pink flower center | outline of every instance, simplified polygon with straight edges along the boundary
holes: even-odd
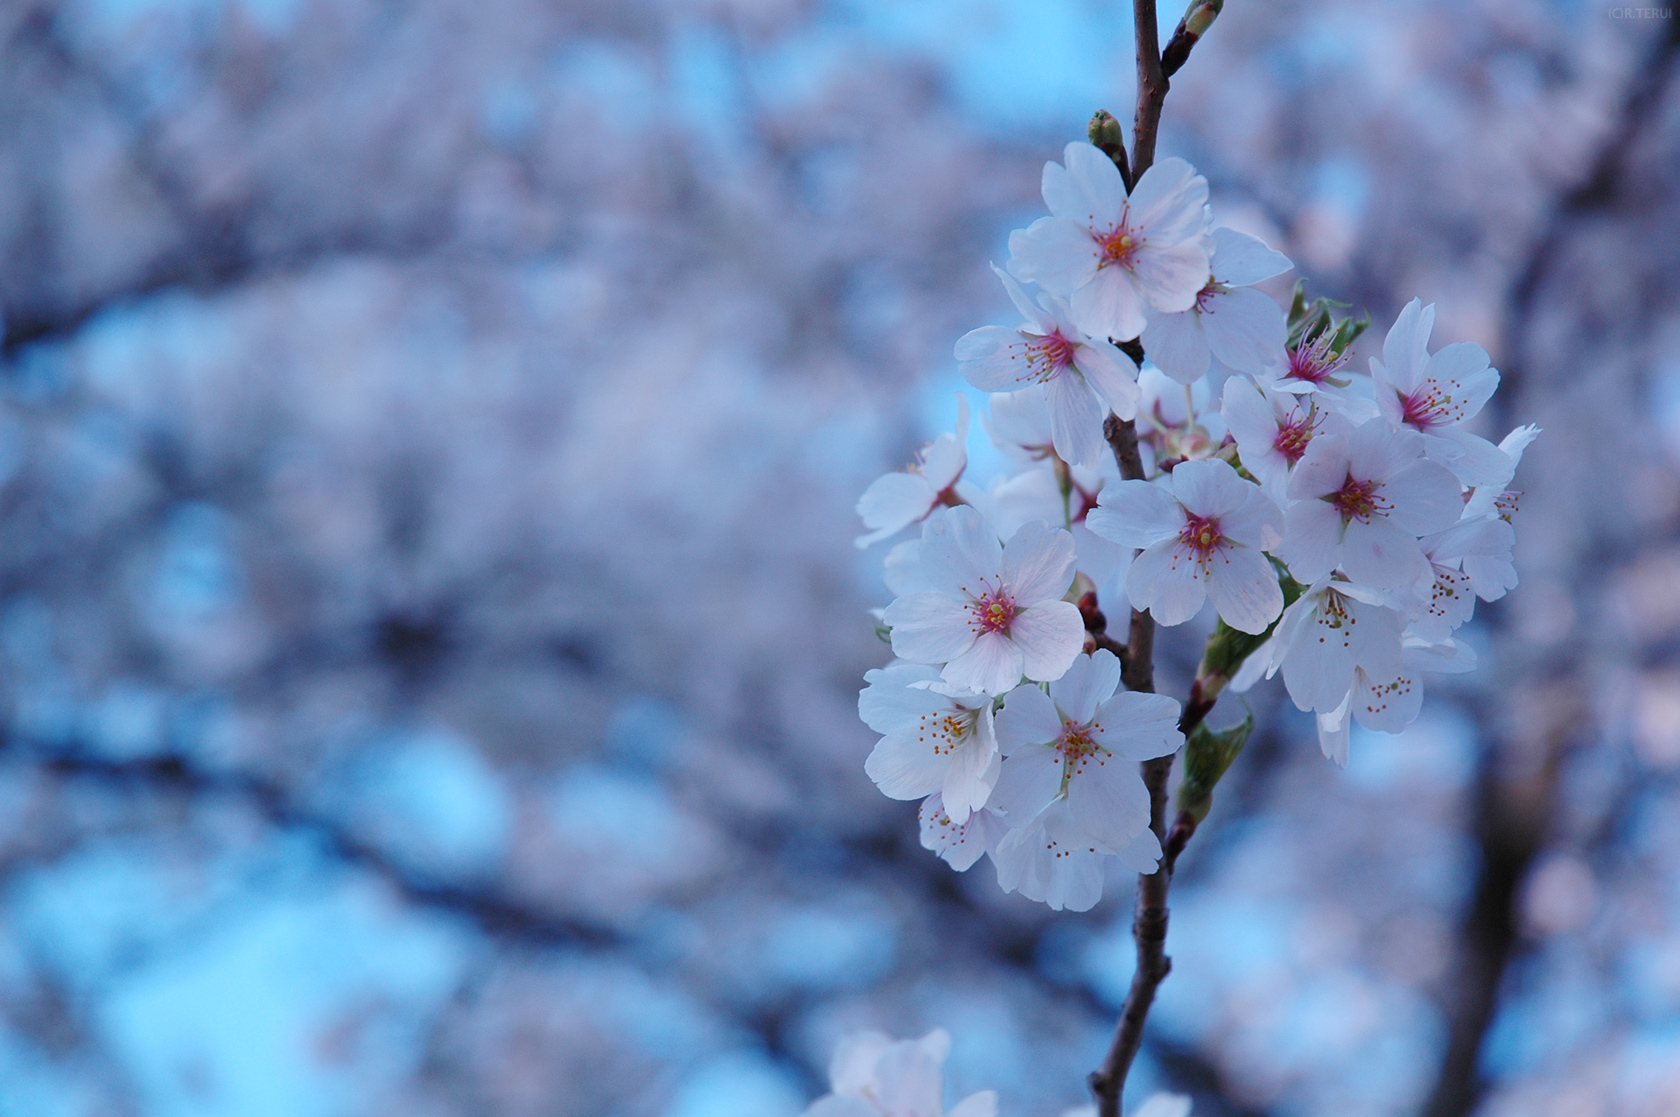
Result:
[[[1302,380],[1316,385],[1325,382],[1348,361],[1350,354],[1345,352],[1337,356],[1332,350],[1333,337],[1328,332],[1289,351],[1288,369],[1285,378]]]
[[[1091,734],[1089,726],[1065,721],[1063,734],[1057,746],[1064,757],[1073,760],[1078,760],[1092,754],[1098,748]]]
[[[1429,378],[1416,392],[1401,396],[1403,411],[1403,422],[1425,432],[1432,427],[1449,425],[1465,418],[1466,404],[1463,400],[1455,401],[1451,393],[1435,380]]]
[[[1304,454],[1314,434],[1314,424],[1310,416],[1280,423],[1278,433],[1274,440],[1274,448],[1284,455],[1290,466],[1295,465]]]
[[[1057,330],[1046,336],[1028,343],[1026,349],[1029,374],[1042,383],[1053,378],[1066,367],[1073,363],[1074,345]]]
[[[1002,633],[1007,636],[1017,610],[1014,599],[999,590],[987,593],[970,606],[980,633]]]
[[[1130,229],[1123,217],[1120,224],[1105,234],[1095,237],[1101,252],[1098,268],[1114,265],[1129,268],[1134,266],[1137,252],[1143,243]]]
[[[1216,519],[1187,514],[1186,521],[1180,533],[1181,540],[1200,559],[1205,559],[1221,548],[1225,541]]]
[[[1099,743],[1094,732],[1095,723],[1080,724],[1064,719],[1063,723],[1064,729],[1055,746],[1063,761],[1064,780],[1078,776],[1092,760],[1101,767],[1113,756],[1112,752]]]
[[[1195,309],[1199,312],[1208,312],[1214,297],[1230,289],[1210,279],[1209,283],[1198,292],[1195,305]]]
[[[1374,515],[1385,515],[1392,510],[1392,505],[1381,497],[1378,491],[1379,483],[1373,480],[1357,481],[1349,473],[1341,488],[1326,498],[1340,513],[1345,523],[1356,519],[1363,523],[1368,523]]]

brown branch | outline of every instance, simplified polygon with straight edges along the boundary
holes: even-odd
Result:
[[[1162,68],[1155,0],[1134,0],[1134,14],[1137,60],[1137,104],[1135,113],[1131,162],[1132,179],[1135,183],[1153,163],[1159,121],[1169,82]]]
[[[1137,949],[1137,965],[1112,1043],[1099,1069],[1090,1075],[1088,1082],[1097,1102],[1098,1117],[1119,1117],[1123,1086],[1142,1039],[1144,1023],[1157,989],[1171,970],[1171,961],[1164,951],[1168,920],[1167,901],[1172,869],[1164,864],[1153,874],[1139,876],[1133,931]],[[1151,828],[1159,838],[1165,834],[1166,782],[1174,759],[1171,755],[1142,763],[1143,778],[1151,799]]]
[[[1144,1025],[1158,987],[1172,969],[1165,950],[1170,882],[1177,857],[1195,830],[1195,820],[1180,816],[1169,835],[1166,827],[1167,785],[1174,759],[1171,755],[1142,763],[1142,776],[1151,800],[1150,828],[1163,845],[1163,858],[1155,873],[1139,876],[1133,930],[1138,962],[1110,1047],[1100,1067],[1088,1079],[1100,1117],[1120,1117],[1120,1104],[1126,1078],[1142,1041]],[[1169,81],[1159,46],[1155,0],[1134,0],[1137,65],[1137,100],[1130,165],[1130,182],[1135,184],[1153,163],[1157,132]],[[1153,692],[1153,617],[1133,610],[1122,679],[1129,690]],[[1110,415],[1103,430],[1124,479],[1145,480],[1135,424]],[[1180,722],[1185,732],[1196,727],[1211,707],[1195,690]],[[1140,366],[1144,353],[1135,339],[1121,348]],[[1187,57],[1190,43],[1174,48]]]

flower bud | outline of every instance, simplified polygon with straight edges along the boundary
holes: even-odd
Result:
[[[1224,0],[1192,0],[1186,11],[1183,22],[1186,33],[1197,38],[1203,36],[1222,10]]]

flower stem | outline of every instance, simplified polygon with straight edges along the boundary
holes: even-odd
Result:
[[[1151,799],[1150,827],[1163,846],[1164,856],[1155,873],[1139,876],[1133,931],[1137,954],[1136,970],[1109,1049],[1101,1065],[1087,1080],[1097,1103],[1098,1117],[1120,1117],[1120,1103],[1125,1081],[1142,1040],[1144,1024],[1158,987],[1170,971],[1171,963],[1165,952],[1170,881],[1176,859],[1195,830],[1196,820],[1184,811],[1167,833],[1167,784],[1174,758],[1170,756],[1142,762],[1142,775]],[[1169,81],[1161,60],[1155,0],[1134,0],[1137,64],[1137,100],[1128,183],[1135,184],[1153,163],[1157,131]],[[1154,621],[1150,615],[1133,610],[1122,676],[1128,690],[1150,692],[1154,690],[1152,660]],[[1124,480],[1146,480],[1139,451],[1135,423],[1108,416],[1104,431]],[[1204,699],[1198,686],[1185,709],[1179,728],[1188,735],[1212,707],[1212,699]],[[1134,341],[1124,348],[1140,366],[1143,352]],[[1176,44],[1185,56],[1193,43]],[[1175,49],[1174,69],[1184,61]]]

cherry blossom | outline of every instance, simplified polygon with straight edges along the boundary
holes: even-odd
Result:
[[[1266,372],[1276,353],[1286,345],[1288,328],[1283,310],[1272,298],[1250,286],[1292,268],[1291,260],[1254,237],[1228,228],[1217,228],[1212,233],[1215,249],[1211,263],[1212,273],[1190,308],[1176,313],[1152,313],[1140,339],[1153,363],[1174,380],[1188,385],[1208,373],[1213,358],[1232,369],[1256,375]]]
[[[858,500],[856,510],[870,532],[856,538],[856,545],[861,549],[894,535],[915,522],[923,520],[937,507],[966,499],[967,494],[956,492],[967,463],[966,446],[969,412],[966,398],[959,394],[956,430],[938,436],[905,470],[886,474],[876,479]]]
[[[1348,382],[1339,375],[1352,356],[1349,350],[1337,351],[1335,347],[1336,339],[1333,333],[1323,332],[1303,339],[1293,347],[1285,347],[1283,360],[1272,369],[1279,389],[1298,394],[1305,394],[1329,388],[1345,388]]]
[[[1315,582],[1341,567],[1353,581],[1379,589],[1419,588],[1420,593],[1432,573],[1416,538],[1445,529],[1458,520],[1464,505],[1458,480],[1443,467],[1423,458],[1422,436],[1414,431],[1394,428],[1378,417],[1345,434],[1316,436],[1292,473],[1288,493],[1295,502],[1287,510],[1284,540],[1276,552],[1299,582]]]
[[[1180,710],[1176,700],[1162,695],[1116,691],[1122,678],[1119,659],[1101,649],[1091,656],[1077,658],[1064,675],[1050,684],[1049,693],[1027,684],[1010,691],[997,720],[998,743],[1006,758],[990,804],[1012,818],[1034,818],[1058,799],[1066,799],[1070,815],[1061,832],[1050,835],[1071,848],[1089,844],[1108,852],[1120,852],[1149,825],[1149,797],[1134,762],[1174,753],[1184,740],[1176,725]]]
[[[1284,607],[1277,575],[1262,551],[1276,546],[1283,526],[1283,514],[1256,484],[1242,479],[1228,463],[1217,460],[1183,462],[1174,469],[1167,484],[1126,480],[1104,488],[1086,523],[1095,534],[1125,546],[1142,548],[1127,576],[1127,593],[1134,607],[1151,612],[1160,624],[1175,625],[1190,620],[1210,597],[1222,619],[1233,628],[1256,634],[1263,632]]]
[[[1316,402],[1312,394],[1296,395],[1240,377],[1227,381],[1222,398],[1222,415],[1238,446],[1242,465],[1259,480],[1267,494],[1281,503],[1286,500],[1289,472],[1300,461],[1313,437],[1331,424],[1328,429],[1345,433],[1351,427]]]
[[[1074,322],[1090,336],[1127,340],[1138,337],[1146,325],[1148,308],[1170,313],[1190,310],[1209,278],[1208,244],[1205,239],[1207,183],[1186,161],[1175,157],[1159,161],[1142,174],[1128,198],[1115,164],[1095,146],[1076,142],[1065,148],[1065,164],[1046,163],[1041,191],[1052,215],[1010,235],[1010,273],[1069,301]]]
[[[816,1100],[804,1110],[802,1117],[996,1117],[996,1097],[993,1091],[976,1092],[956,1105],[947,1116],[943,1109],[943,1065],[952,1044],[948,1032],[937,1028],[920,1039],[895,1041],[881,1032],[869,1031],[855,1032],[841,1039],[829,1068],[831,1093]]]
[[[965,871],[984,855],[993,852],[1001,838],[1009,832],[1007,822],[997,812],[985,807],[972,811],[963,823],[954,822],[946,808],[941,792],[935,792],[923,801],[919,813],[921,845],[935,853],[958,871]]]
[[[1325,712],[1336,710],[1353,687],[1356,669],[1376,678],[1392,678],[1400,669],[1404,619],[1399,612],[1384,603],[1384,596],[1365,587],[1324,578],[1310,586],[1282,615],[1271,640],[1249,660],[1257,667],[1263,662],[1267,678],[1281,670],[1288,693],[1299,710]],[[1249,680],[1240,677],[1231,684],[1238,689]],[[1252,675],[1247,663],[1244,675]]]
[[[1043,681],[1061,677],[1083,646],[1084,626],[1077,608],[1063,599],[1074,574],[1075,550],[1071,534],[1036,521],[1022,526],[1001,547],[993,527],[973,508],[959,506],[926,522],[920,550],[920,576],[932,589],[899,597],[884,611],[883,620],[890,628],[894,654],[916,663],[943,664],[942,679],[953,686],[989,694],[1003,694],[1025,678]]]
[[[1039,385],[1047,403],[1054,449],[1063,461],[1091,468],[1106,450],[1102,423],[1110,411],[1124,419],[1135,418],[1138,395],[1135,364],[1106,340],[1094,340],[1073,324],[1068,304],[1045,291],[1035,304],[1012,278],[998,270],[999,277],[1026,322],[1016,329],[988,326],[971,331],[958,341],[954,350],[961,372],[972,385],[987,392],[1010,391],[1025,385]]]
[[[1477,660],[1467,645],[1450,640],[1433,644],[1408,636],[1403,645],[1400,665],[1396,673],[1374,675],[1361,668],[1356,669],[1353,687],[1334,710],[1317,713],[1316,720],[1321,752],[1343,768],[1348,761],[1351,721],[1357,721],[1367,729],[1396,734],[1412,723],[1420,712],[1424,694],[1423,673],[1463,673],[1474,669]]]
[[[1086,911],[1101,899],[1105,858],[1114,855],[1130,870],[1143,873],[1155,872],[1161,855],[1160,842],[1147,826],[1119,849],[1109,849],[1098,843],[1073,820],[1067,799],[1057,799],[1020,828],[1014,829],[1001,839],[992,853],[1000,887],[1006,892],[1019,892],[1026,898],[1047,904],[1052,910]]]
[[[1429,641],[1445,641],[1454,630],[1469,620],[1474,609],[1475,595],[1470,575],[1463,570],[1464,559],[1473,557],[1496,558],[1503,556],[1507,563],[1516,540],[1512,526],[1494,515],[1461,520],[1456,525],[1420,541],[1420,546],[1431,564],[1434,578],[1427,600],[1420,600],[1412,612],[1411,631]]]
[[[1385,339],[1382,360],[1371,358],[1370,365],[1378,405],[1384,418],[1422,433],[1427,457],[1448,467],[1468,486],[1502,485],[1510,479],[1514,463],[1493,444],[1462,429],[1461,424],[1477,415],[1498,386],[1500,374],[1489,365],[1489,356],[1481,346],[1466,341],[1445,346],[1431,356],[1426,349],[1436,313],[1433,304],[1426,307],[1415,297],[1400,313]]]
[[[967,821],[970,811],[984,805],[996,780],[998,751],[993,726],[992,698],[958,691],[941,682],[938,668],[917,664],[897,664],[865,673],[868,685],[859,695],[859,714],[872,730],[883,735],[865,763],[866,772],[887,797],[904,800],[919,799],[939,790],[949,813],[958,824]]]
[[[1541,434],[1541,427],[1531,424],[1513,429],[1498,445],[1498,449],[1508,458],[1510,475],[1514,475],[1526,449]],[[1501,484],[1482,485],[1474,489],[1466,503],[1464,518],[1497,514],[1495,504],[1506,494]]]

